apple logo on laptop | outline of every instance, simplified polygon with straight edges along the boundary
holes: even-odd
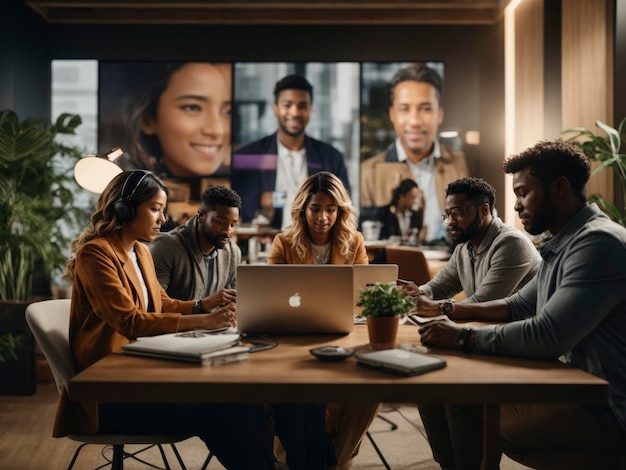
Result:
[[[295,293],[289,297],[288,302],[290,306],[295,308],[300,306],[301,304],[301,297],[299,293]]]

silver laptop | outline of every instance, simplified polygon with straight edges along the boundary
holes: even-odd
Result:
[[[148,337],[143,337],[134,342],[123,345],[122,349],[124,353],[141,356],[201,363],[211,354],[217,351],[235,346],[240,340],[239,334],[218,334],[201,331],[178,332]]]
[[[353,270],[351,265],[284,265],[239,265],[237,269],[237,294],[238,328],[241,333],[323,334],[347,334],[353,330]]]
[[[398,279],[398,264],[369,264],[367,265],[353,265],[353,315],[358,316],[362,314],[363,307],[356,307],[361,288],[365,288],[369,284],[373,284],[377,282],[385,283],[394,282]]]

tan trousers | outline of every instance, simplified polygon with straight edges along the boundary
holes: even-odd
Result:
[[[381,403],[330,403],[326,405],[326,428],[330,435],[335,447],[337,460],[337,470],[345,470],[350,468],[352,463],[352,459],[358,452],[362,440],[365,434],[381,407]]]

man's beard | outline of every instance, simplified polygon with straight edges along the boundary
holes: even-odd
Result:
[[[460,235],[457,238],[451,237],[455,245],[459,244],[464,243],[470,240],[477,234],[478,234],[481,229],[481,220],[478,213],[477,213],[473,221],[467,228],[462,230]]]
[[[221,241],[221,237],[214,234],[208,229],[204,226],[202,232],[207,242],[217,249],[222,249],[226,246]]]
[[[281,130],[287,135],[291,137],[297,137],[302,136],[305,132],[305,130],[306,126],[301,126],[303,127],[299,130],[294,132],[295,131],[290,131],[288,127],[281,122],[280,125]]]

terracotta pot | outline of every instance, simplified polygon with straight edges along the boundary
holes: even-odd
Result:
[[[399,321],[399,317],[376,317],[368,316],[367,319],[368,330],[370,345],[374,350],[389,349],[395,347]]]

